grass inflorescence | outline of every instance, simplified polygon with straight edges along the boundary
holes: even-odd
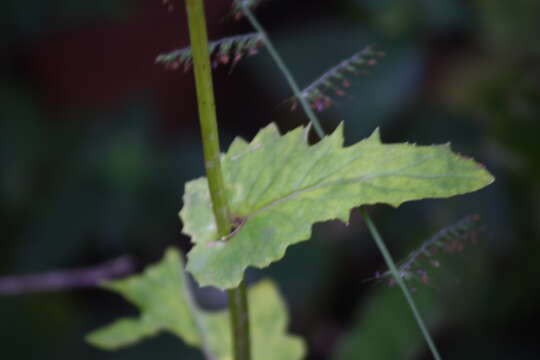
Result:
[[[221,65],[234,65],[246,56],[254,55],[258,53],[258,48],[263,46],[264,42],[262,36],[257,33],[249,33],[225,38],[215,41],[209,42],[209,51],[211,55],[212,65],[215,68]],[[167,70],[176,70],[183,67],[184,71],[191,69],[193,61],[193,55],[191,47],[187,47],[182,49],[176,50],[160,55],[156,58],[156,63],[163,64]]]
[[[398,270],[401,278],[405,280],[415,280],[426,285],[430,280],[426,265],[436,268],[440,267],[440,262],[437,258],[438,253],[454,253],[463,252],[466,242],[475,243],[477,238],[478,233],[482,228],[480,224],[480,218],[477,214],[465,218],[454,224],[443,229],[426,241],[418,248],[409,254],[405,260],[398,264]],[[374,278],[379,280],[388,279],[389,285],[395,285],[396,282],[389,271],[376,273]]]
[[[365,68],[373,66],[377,64],[378,58],[384,56],[384,53],[374,50],[373,46],[367,46],[367,47],[341,62],[326,72],[315,81],[301,91],[301,96],[308,101],[311,107],[320,112],[328,108],[334,104],[333,95],[344,96],[346,93],[345,89],[351,85],[348,79],[348,75],[357,75],[366,73]],[[296,109],[299,99],[293,97],[292,102],[292,110]]]

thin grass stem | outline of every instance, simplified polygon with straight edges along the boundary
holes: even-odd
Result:
[[[362,208],[361,212],[369,230],[387,265],[395,279],[396,282],[402,291],[420,329],[424,337],[435,360],[440,360],[442,359],[432,338],[421,316],[413,298],[409,290],[401,277],[394,261],[375,225],[366,211]]]
[[[322,139],[326,135],[321,125],[319,120],[310,106],[308,102],[302,95],[302,93],[296,81],[287,66],[282,59],[265,30],[254,15],[249,6],[249,1],[243,1],[242,6],[243,12],[250,23],[261,35],[266,46],[271,56],[274,60],[276,64],[283,74],[292,90],[293,90],[294,96],[297,98],[313,126],[318,136]]]
[[[243,13],[254,28],[261,34],[270,54],[285,77],[299,102],[308,117],[316,132],[321,139],[326,135],[320,124],[318,118],[303,95],[296,82],[292,74],[273,45],[266,32],[251,10],[248,1],[244,0],[242,4]],[[383,240],[379,234],[375,225],[366,212],[362,210],[362,214],[379,249],[392,273],[400,287],[417,322],[428,345],[433,355],[436,360],[441,360],[439,353],[421,317],[414,301],[408,289],[399,275],[396,265],[389,253]]]

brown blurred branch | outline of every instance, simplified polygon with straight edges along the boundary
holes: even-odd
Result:
[[[135,267],[133,258],[127,255],[94,266],[62,271],[63,270],[44,273],[25,275],[21,275],[0,277],[0,295],[16,295],[30,293],[44,292],[69,289],[91,287],[97,286],[104,281],[130,274],[133,272]]]

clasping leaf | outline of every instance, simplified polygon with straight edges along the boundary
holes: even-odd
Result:
[[[491,183],[494,179],[485,168],[471,159],[452,152],[449,145],[419,146],[407,143],[382,144],[378,129],[368,138],[348,147],[343,146],[343,126],[313,146],[307,145],[304,135],[304,128],[300,127],[284,135],[280,135],[275,125],[270,123],[249,143],[237,137],[223,158],[223,169],[233,220],[238,226],[228,238],[218,239],[212,212],[206,178],[201,178],[187,183],[184,197],[184,206],[180,213],[184,225],[183,232],[191,236],[194,247],[188,255],[187,268],[201,285],[212,285],[223,289],[236,287],[242,279],[244,271],[248,266],[262,268],[282,258],[288,246],[310,238],[313,223],[337,219],[348,222],[350,209],[361,205],[383,203],[398,207],[402,202],[430,198],[445,198],[478,190]]]

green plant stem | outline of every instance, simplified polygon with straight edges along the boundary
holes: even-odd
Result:
[[[186,0],[190,33],[190,39],[193,51],[193,58],[200,123],[203,146],[205,166],[213,209],[220,238],[228,235],[231,229],[231,224],[220,160],[220,147],[211,70],[203,0]]]
[[[231,220],[221,167],[219,137],[212,79],[205,17],[203,0],[186,0],[191,45],[193,50],[193,59],[202,138],[204,153],[205,167],[213,210],[217,225],[218,234],[220,238],[227,236],[232,228]],[[228,290],[232,342],[235,360],[250,360],[250,338],[248,305],[245,285],[242,281],[238,288]]]
[[[404,295],[411,309],[417,323],[431,351],[433,356],[436,360],[440,360],[442,359],[418,310],[411,294],[409,290],[401,277],[393,259],[377,229],[370,217],[363,208],[361,211],[370,232],[375,241],[377,246],[382,254],[387,265]]]
[[[243,1],[242,5],[244,14],[252,25],[261,35],[271,55],[288,82],[295,95],[300,102],[311,123],[314,127],[318,135],[321,139],[326,135],[323,130],[317,117],[305,99],[301,96],[301,92],[294,78],[286,65],[273,45],[266,32],[249,7],[247,1]],[[374,223],[366,212],[362,210],[362,214],[374,239],[388,266],[400,287],[431,351],[433,356],[437,360],[441,360],[439,353],[421,317],[414,301],[408,289],[405,285],[389,252]]]
[[[242,2],[243,11],[246,17],[251,24],[262,37],[265,44],[270,54],[288,82],[296,98],[300,103],[305,113],[308,117],[318,135],[321,139],[326,135],[317,117],[307,101],[304,97],[299,87],[287,66],[284,62],[264,29],[252,12],[246,0]]]
[[[228,291],[228,299],[231,322],[231,329],[233,334],[235,334],[232,339],[234,352],[236,360],[249,360],[251,357],[251,349],[249,329],[249,310],[246,292],[245,282],[243,280],[239,285],[237,289],[231,290]]]

